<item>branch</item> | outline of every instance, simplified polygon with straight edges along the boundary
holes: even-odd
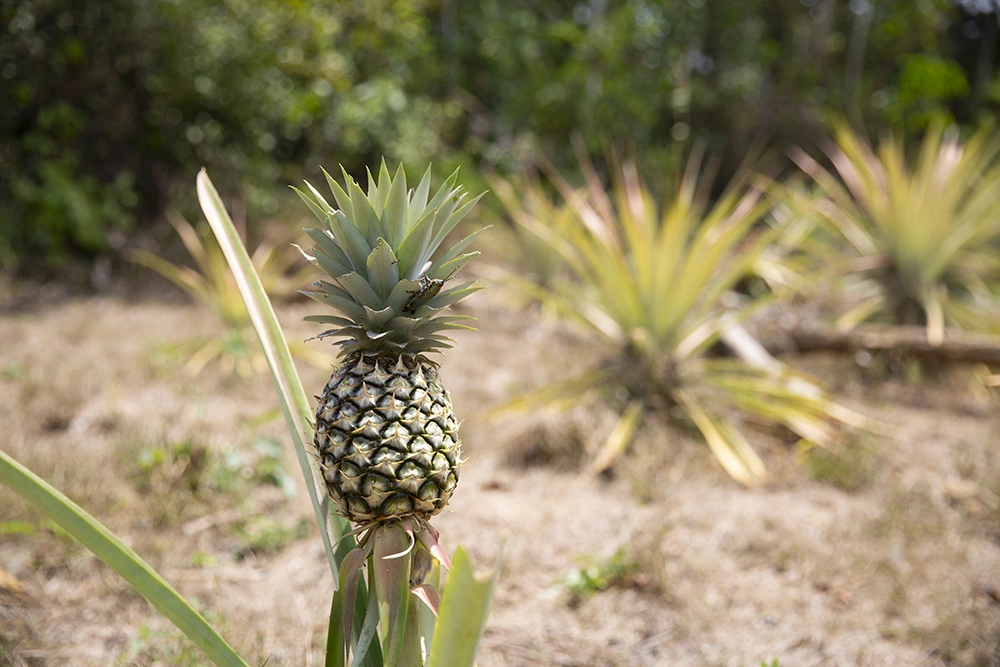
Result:
[[[847,332],[831,330],[817,330],[795,325],[782,331],[785,340],[767,340],[764,345],[771,353],[805,353],[817,351],[852,352],[862,350],[872,352],[891,351],[910,356],[957,362],[974,362],[1000,364],[1000,336],[969,333],[957,330],[949,330],[941,344],[933,345],[927,339],[925,327],[920,326],[866,325]]]

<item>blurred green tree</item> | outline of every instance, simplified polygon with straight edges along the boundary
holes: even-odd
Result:
[[[298,180],[302,164],[315,165],[332,155],[353,170],[382,156],[414,162],[439,153],[460,110],[434,87],[440,68],[424,6],[418,2],[286,2],[282,0],[207,2],[175,0],[139,4],[130,0],[0,0],[0,24],[6,27],[0,47],[0,181],[11,185],[0,192],[0,262],[9,267],[19,264],[59,264],[69,255],[92,255],[120,245],[137,220],[151,220],[170,199],[176,182],[188,187],[199,167],[207,164],[222,186],[246,195],[255,211],[274,212],[279,183]]]
[[[922,130],[932,114],[951,114],[950,104],[969,95],[967,72],[951,58],[958,40],[947,31],[962,13],[946,0],[747,0],[741,1],[591,0],[486,0],[476,3],[442,2],[442,40],[452,65],[449,69],[451,85],[469,93],[470,136],[464,147],[479,150],[491,163],[516,158],[524,137],[534,138],[548,152],[573,163],[566,136],[578,129],[593,150],[607,137],[626,138],[646,152],[694,136],[705,140],[736,162],[755,140],[780,145],[811,143],[825,133],[825,111],[832,109],[873,125],[906,120],[913,130]]]
[[[565,170],[576,165],[568,138],[578,132],[594,155],[611,139],[639,146],[647,168],[671,166],[671,144],[699,139],[724,158],[723,171],[731,170],[755,142],[778,147],[813,144],[826,134],[825,118],[831,110],[874,128],[890,123],[917,134],[935,117],[971,124],[1000,106],[994,0],[486,0],[467,4],[454,0],[236,0],[135,2],[130,0],[0,0],[0,183],[0,265],[52,263],[115,249],[138,222],[153,221],[168,202],[186,201],[194,172],[205,164],[223,191],[242,193],[253,211],[273,213],[281,201],[279,184],[314,175],[319,163],[341,163],[355,173],[382,157],[412,164],[461,162],[485,169],[516,170],[541,149]]]

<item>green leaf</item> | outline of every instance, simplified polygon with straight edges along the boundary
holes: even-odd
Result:
[[[333,626],[334,619],[331,617],[330,633],[336,632],[335,642],[331,648],[328,643],[328,648],[337,651],[346,661],[349,651],[350,641],[357,617],[355,613],[360,579],[363,564],[368,554],[368,550],[361,548],[355,548],[347,553],[342,559],[339,577],[341,584],[340,588],[335,592],[334,609],[338,614],[338,619],[341,625],[338,629]]]
[[[331,315],[310,315],[303,318],[304,321],[328,324],[334,324],[341,327],[347,327],[354,326],[355,322],[345,318]]]
[[[646,406],[644,400],[634,400],[625,409],[613,428],[608,438],[602,446],[589,467],[589,472],[596,475],[609,469],[625,451],[631,443],[639,425]]]
[[[305,228],[304,231],[316,245],[317,249],[322,251],[340,263],[349,266],[349,261],[343,250],[333,236],[332,232],[316,228]]]
[[[313,201],[328,215],[332,215],[336,209],[329,204],[323,196],[308,180],[304,182],[311,192]]]
[[[388,232],[387,240],[392,247],[398,247],[407,234],[408,223],[407,210],[407,199],[408,193],[406,185],[405,173],[400,163],[392,182],[382,214],[382,226]]]
[[[335,260],[329,255],[321,251],[317,251],[312,259],[313,264],[324,273],[332,278],[338,277],[352,270],[348,263],[340,263]]]
[[[155,271],[189,294],[196,301],[204,303],[211,299],[211,290],[204,276],[191,268],[178,266],[152,253],[135,249],[127,249],[124,255],[127,260],[141,265]]]
[[[195,644],[212,662],[221,667],[248,667],[246,663],[187,601],[141,558],[95,518],[61,493],[4,452],[0,450],[0,482],[21,496],[119,574]]]
[[[431,253],[429,244],[433,231],[434,216],[432,211],[424,216],[412,227],[399,247],[398,255],[399,259],[399,269],[400,273],[410,279],[419,279],[424,265],[429,259]]]
[[[484,574],[475,574],[468,553],[460,546],[456,552],[443,594],[427,667],[470,667],[474,665],[479,643],[485,628],[493,598],[493,593],[500,566],[499,552],[492,571]]]
[[[739,432],[723,420],[718,420],[709,415],[688,391],[677,390],[673,394],[702,434],[713,453],[726,471],[736,480],[751,487],[764,479],[764,464]]]
[[[446,280],[459,272],[462,268],[481,254],[478,250],[458,256],[441,264],[436,263],[428,270],[427,275],[430,279]]]
[[[416,598],[422,602],[417,607],[419,618],[421,637],[432,638],[435,630],[437,615],[440,608],[440,597],[438,593],[440,589],[440,579],[441,565],[435,558],[432,564],[430,572],[424,584],[417,586],[411,591],[412,597]],[[427,598],[425,605],[423,598]]]
[[[322,222],[326,222],[329,217],[329,213],[317,202],[313,198],[312,196],[305,193],[293,186],[290,187],[292,188],[309,208],[314,215]]]
[[[347,292],[358,304],[377,310],[383,308],[383,299],[373,288],[371,284],[360,274],[356,272],[352,272],[336,278],[337,285]]]
[[[350,644],[345,634],[345,597],[346,586],[342,586],[333,595],[331,605],[326,646],[325,667],[346,667],[347,648]]]
[[[450,274],[445,271],[440,270],[443,266],[449,263],[481,234],[491,227],[487,226],[480,229],[467,236],[441,256],[427,271],[427,275],[433,278],[438,272],[446,276]]]
[[[471,210],[475,205],[486,193],[481,193],[455,211],[451,204],[442,207],[441,216],[437,219],[442,220],[442,224],[438,227],[435,235],[431,242],[431,247],[436,248],[442,244],[448,235]],[[460,204],[462,195],[453,200],[455,205]]]
[[[409,203],[408,216],[408,227],[412,229],[419,220],[424,217],[428,197],[431,178],[431,167],[428,165]]]
[[[448,306],[484,288],[484,287],[473,282],[467,282],[442,291],[436,296],[428,302],[427,306],[432,309],[440,309]]]
[[[420,607],[424,604],[413,594],[407,596],[408,604],[407,619],[403,636],[400,660],[397,667],[425,667],[422,655],[421,616],[422,611]]]
[[[302,291],[301,293],[306,296],[340,312],[356,322],[362,320],[364,316],[364,308],[352,300],[334,293]]]
[[[392,179],[388,170],[384,157],[383,157],[380,163],[379,174],[377,188],[373,191],[371,187],[373,180],[369,171],[370,188],[369,189],[369,196],[377,214],[382,217],[392,184]],[[382,229],[384,234],[389,234],[383,223]]]
[[[449,230],[444,229],[448,222],[459,205],[464,194],[460,194],[457,189],[451,197],[435,210],[434,217],[434,226],[435,232],[429,244],[429,250],[432,254],[444,241]]]
[[[333,178],[326,170],[321,168],[328,185],[333,193],[338,206],[340,210],[353,213],[353,207],[350,197],[347,193]],[[359,229],[367,236],[367,230],[359,225]],[[355,220],[356,225],[363,221]],[[345,182],[347,182],[347,178],[345,174]]]
[[[390,246],[384,239],[380,239],[378,244],[369,256],[367,262],[367,270],[371,285],[382,301],[388,298],[392,290],[399,281],[399,269],[397,259]]]
[[[379,616],[382,622],[382,647],[386,667],[397,667],[402,653],[409,603],[409,585],[411,554],[407,552],[414,546],[413,538],[396,523],[390,523],[377,528],[372,538],[374,545],[370,566],[374,575],[375,588],[379,606]]]
[[[534,390],[520,392],[510,399],[488,409],[484,414],[488,421],[496,420],[510,415],[523,413],[546,408],[560,409],[572,407],[588,402],[596,391],[601,390],[613,381],[614,377],[608,370],[599,369],[580,374],[569,379],[553,382]]]
[[[356,637],[355,656],[351,663],[352,667],[384,667],[383,655],[380,645],[375,639],[380,618],[379,611],[379,599],[377,595],[373,594],[368,597],[367,604],[363,611],[359,606],[358,611],[364,613],[363,622]],[[371,562],[369,558],[369,591],[376,591],[376,586],[371,566]]]
[[[367,258],[372,249],[373,244],[363,236],[357,227],[340,211],[336,211],[327,221],[336,241],[341,247],[352,266],[362,277],[366,277],[366,266]]]
[[[370,248],[377,244],[377,239],[387,237],[387,232],[383,228],[378,213],[374,210],[372,203],[355,181],[344,171],[345,179],[351,202],[352,218],[359,229],[364,230],[364,236]]]
[[[458,176],[459,171],[457,168],[443,183],[432,197],[426,208],[435,211],[443,206],[445,202],[449,197],[459,194],[461,190],[460,186],[456,188],[455,186]]]
[[[327,516],[321,504],[313,471],[305,443],[312,441],[313,431],[310,422],[312,411],[291,356],[283,333],[267,296],[233,224],[206,172],[202,170],[196,179],[199,202],[220,244],[236,280],[267,360],[278,395],[320,531],[331,572],[336,582],[338,571],[338,565],[334,555],[328,529]],[[338,532],[346,532],[346,520],[336,519]]]

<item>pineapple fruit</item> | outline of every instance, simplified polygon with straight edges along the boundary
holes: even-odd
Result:
[[[344,171],[345,188],[324,172],[337,206],[331,206],[313,186],[298,192],[322,223],[322,228],[305,230],[315,244],[305,257],[330,278],[314,283],[320,290],[306,294],[339,313],[308,316],[306,320],[334,326],[317,337],[341,337],[339,363],[317,401],[314,442],[326,488],[340,514],[362,527],[409,516],[423,522],[445,508],[456,486],[461,462],[458,426],[448,393],[441,383],[437,365],[426,356],[452,346],[443,331],[470,328],[461,322],[472,317],[443,314],[447,307],[479,289],[473,282],[451,285],[446,282],[479,253],[463,252],[483,229],[478,231],[434,257],[446,238],[480,197],[467,201],[454,172],[431,197],[429,167],[415,189],[409,192],[401,165],[391,177],[383,161],[377,180],[370,172],[367,193]]]

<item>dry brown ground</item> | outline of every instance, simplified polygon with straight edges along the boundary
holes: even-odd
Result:
[[[774,476],[765,489],[745,490],[722,475],[704,447],[651,425],[613,479],[587,479],[573,470],[577,447],[593,447],[608,418],[594,410],[487,426],[473,417],[463,427],[468,463],[450,511],[436,521],[446,545],[465,544],[485,567],[505,539],[500,581],[479,665],[726,665],[753,667],[777,657],[781,665],[1000,665],[1000,416],[997,405],[975,401],[955,379],[920,385],[860,382],[842,361],[827,365],[844,402],[873,416],[908,428],[900,442],[861,437],[841,459],[816,459],[804,466],[792,446],[763,436],[757,440]],[[106,298],[78,298],[0,317],[0,447],[37,471],[108,524],[206,613],[253,664],[319,665],[332,584],[316,531],[296,532],[312,516],[304,492],[291,500],[261,478],[257,437],[283,438],[268,377],[246,384],[211,369],[192,379],[156,350],[218,329],[198,307]],[[108,569],[0,487],[0,568],[19,582],[0,579],[0,666],[204,665],[171,627]],[[442,368],[460,416],[470,416],[514,391],[590,365],[595,357],[585,343],[530,314],[479,298],[470,305],[483,331],[462,336]],[[636,569],[615,585],[584,600],[572,600],[559,581],[587,555],[599,560],[620,552]],[[195,454],[150,467],[143,453],[191,442]],[[310,335],[297,305],[281,311],[292,338]],[[303,368],[306,388],[321,387],[324,372]],[[284,468],[297,480],[295,457],[286,450]],[[230,472],[229,488],[210,477],[221,470]]]

